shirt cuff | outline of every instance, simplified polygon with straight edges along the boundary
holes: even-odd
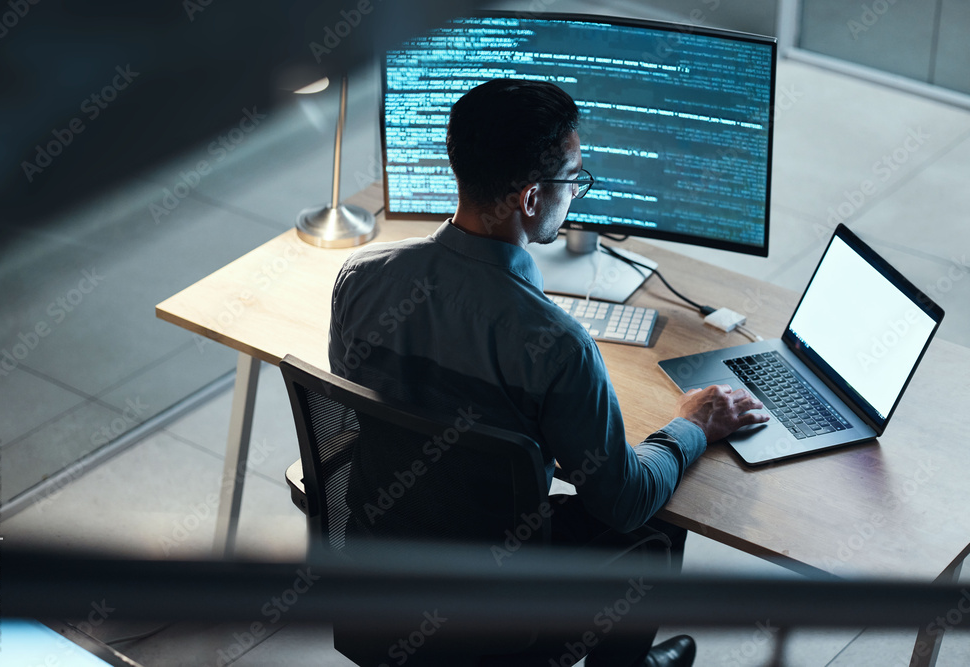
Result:
[[[676,417],[660,430],[675,440],[680,445],[689,466],[698,459],[706,449],[707,443],[704,431],[697,425],[690,421],[680,417]]]

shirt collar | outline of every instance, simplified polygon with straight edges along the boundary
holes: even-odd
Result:
[[[451,219],[447,219],[431,236],[433,240],[456,252],[469,258],[502,267],[531,284],[541,291],[543,287],[542,276],[531,255],[524,248],[502,241],[472,235],[451,224]]]

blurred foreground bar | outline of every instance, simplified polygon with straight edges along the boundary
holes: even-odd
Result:
[[[543,627],[575,633],[590,629],[591,621],[607,612],[624,617],[612,632],[631,635],[656,624],[727,627],[769,622],[772,627],[920,626],[970,603],[970,594],[965,587],[889,580],[825,580],[650,576],[642,567],[602,566],[594,556],[562,553],[551,549],[518,552],[498,566],[488,547],[397,544],[351,560],[330,556],[313,563],[121,560],[116,558],[3,548],[2,615],[7,617],[84,618],[95,604],[108,609],[112,618],[170,620],[285,620],[289,622],[359,624],[375,631],[409,627],[418,612],[436,613],[449,619],[449,625],[468,638],[512,635],[541,618]]]

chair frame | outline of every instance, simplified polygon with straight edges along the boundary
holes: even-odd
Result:
[[[306,511],[310,538],[308,553],[321,544],[328,544],[326,495],[320,493],[318,480],[323,477],[322,465],[317,454],[306,390],[321,394],[359,413],[371,416],[396,426],[431,436],[438,435],[446,428],[453,426],[455,416],[445,417],[425,409],[405,405],[389,399],[377,392],[315,367],[291,355],[287,355],[280,364],[294,416],[303,469]],[[514,517],[535,512],[543,502],[548,502],[548,491],[541,452],[538,444],[530,438],[511,431],[476,423],[464,432],[456,445],[478,452],[493,454],[509,461],[512,476]],[[528,541],[533,544],[544,545],[549,543],[551,531],[549,519],[544,517],[542,525]]]

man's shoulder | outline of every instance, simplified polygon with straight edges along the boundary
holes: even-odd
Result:
[[[412,238],[389,242],[375,242],[357,250],[346,260],[343,266],[344,270],[376,268],[392,263],[418,259],[421,254],[431,252],[434,244],[430,237]]]

